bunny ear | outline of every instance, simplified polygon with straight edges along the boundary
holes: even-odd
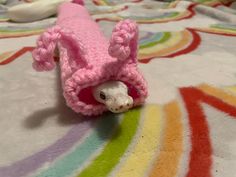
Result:
[[[124,59],[132,60],[129,62],[135,63],[137,62],[137,58],[138,40],[138,28],[137,24],[133,21],[127,19],[118,23],[113,30],[112,35],[110,42],[110,45],[108,51],[111,56],[116,58],[121,61],[126,60]]]
[[[53,59],[54,53],[54,51],[56,47],[58,39],[60,38],[60,27],[56,26],[51,28],[50,28],[39,37],[36,48],[33,50],[32,55],[34,60],[33,64],[33,68],[38,71],[47,71],[52,70],[55,66],[54,57]]]
[[[37,46],[33,52],[32,51],[34,61],[33,64],[33,68],[37,70],[38,71],[47,71],[51,70],[55,67],[54,56],[55,48],[56,48],[59,41],[60,45],[60,51],[62,47],[64,52],[63,54],[63,58],[61,62],[64,64],[66,63],[67,67],[71,69],[75,68],[76,69],[83,67],[87,65],[86,58],[86,53],[82,43],[76,36],[72,31],[64,29],[58,26],[49,29],[40,36],[37,42]]]

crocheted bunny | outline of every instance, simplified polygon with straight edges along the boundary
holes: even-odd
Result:
[[[83,5],[68,2],[62,4],[58,10],[58,17],[57,24],[53,27],[49,29],[40,36],[37,42],[37,46],[33,53],[34,62],[33,63],[33,67],[38,71],[47,71],[52,70],[55,66],[54,58],[53,58],[55,49],[57,46],[59,52],[62,84],[63,90],[63,94],[69,107],[70,107],[75,111],[84,115],[98,115],[109,109],[105,105],[98,101],[94,95],[94,90],[106,82],[114,81],[118,81],[124,84],[128,89],[128,94],[132,99],[133,103],[132,107],[143,104],[147,96],[147,86],[142,74],[138,71],[137,66],[138,29],[136,23],[129,20],[125,20],[118,23],[114,28],[110,42],[110,44],[101,32],[97,24],[92,19],[86,9]]]

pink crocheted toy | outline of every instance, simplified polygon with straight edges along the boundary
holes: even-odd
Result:
[[[33,53],[34,62],[32,67],[39,71],[47,71],[51,70],[56,66],[53,58],[55,49],[57,46],[59,53],[63,92],[67,105],[75,111],[84,115],[98,115],[109,109],[114,112],[118,112],[125,111],[131,107],[143,104],[147,96],[147,86],[143,77],[137,68],[138,29],[136,23],[129,20],[125,20],[118,23],[114,28],[110,42],[106,39],[95,22],[91,18],[85,7],[81,4],[71,3],[64,3],[59,7],[57,24],[53,27],[49,29],[40,36],[37,42],[37,46]],[[121,86],[123,90],[129,97],[125,103],[117,101],[125,96],[119,93],[114,97],[107,98],[101,90],[108,85],[113,92],[116,85]],[[120,102],[114,107],[108,107],[107,105],[114,103]]]

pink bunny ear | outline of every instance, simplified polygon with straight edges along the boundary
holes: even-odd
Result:
[[[58,39],[60,38],[60,27],[56,26],[49,29],[40,36],[37,42],[37,46],[36,47],[33,51],[32,54],[34,61],[32,65],[35,70],[40,71],[47,71],[52,70],[55,66],[54,57],[53,59],[54,53],[54,51],[56,47]]]
[[[58,41],[60,44],[60,50],[63,49],[63,57],[62,66],[66,65],[67,70],[69,70],[72,72],[73,69],[77,69],[83,67],[87,65],[86,56],[86,52],[81,41],[76,36],[72,31],[62,28],[58,26],[56,26],[49,29],[40,36],[37,42],[37,46],[33,52],[32,53],[34,61],[33,64],[33,68],[38,71],[48,71],[54,69],[55,65],[54,58],[54,54],[55,48],[57,47]]]
[[[135,22],[128,19],[118,23],[113,30],[112,35],[110,42],[110,45],[108,51],[111,56],[123,61],[124,60],[128,58],[132,60],[132,62],[136,62],[137,55],[138,41],[138,27],[136,23]]]

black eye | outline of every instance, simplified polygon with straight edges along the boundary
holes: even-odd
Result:
[[[100,92],[100,97],[102,100],[106,100],[106,94],[105,96],[104,92]]]

